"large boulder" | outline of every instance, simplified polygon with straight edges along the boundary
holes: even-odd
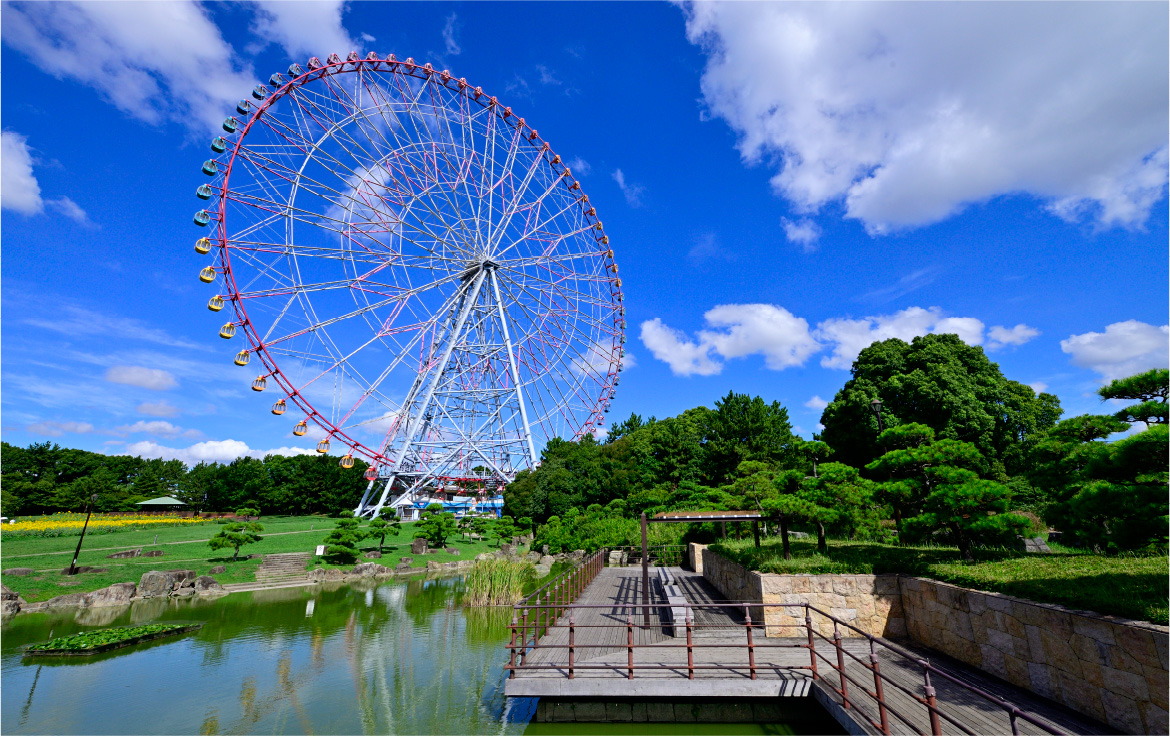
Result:
[[[378,559],[382,557],[382,553],[377,550],[369,550],[363,553],[363,557],[367,559]]]
[[[220,583],[210,576],[199,576],[194,581],[194,590],[196,594],[203,595],[210,595],[227,593]]]
[[[501,544],[500,549],[500,553],[505,556],[511,556],[515,554],[515,549],[514,545],[510,543],[505,542]]]
[[[319,582],[335,580],[341,580],[344,576],[343,570],[335,568],[318,568],[308,572],[308,579],[313,582]]]
[[[113,584],[105,588],[97,590],[87,594],[89,606],[98,607],[124,605],[130,603],[136,592],[135,583],[125,582]]]
[[[107,558],[118,559],[139,557],[142,553],[142,549],[140,548],[127,550],[110,554],[106,556]]]
[[[64,608],[85,607],[88,603],[88,594],[80,593],[75,593],[58,596],[50,599],[42,604],[42,609],[55,609]]]
[[[424,538],[420,538],[413,539],[411,546],[412,553],[416,555],[422,555],[427,553],[428,549],[428,541]]]
[[[3,585],[0,585],[0,615],[7,617],[19,613],[21,609],[26,603],[16,592]]]
[[[166,597],[177,591],[185,588],[193,591],[195,574],[190,570],[172,570],[168,571],[150,571],[143,574],[138,584],[137,596],[143,598]]]
[[[226,566],[222,565],[216,565],[211,568],[209,572],[210,575],[214,575],[221,574],[226,572]]]
[[[445,548],[445,552],[451,555],[456,556],[461,555],[461,550],[457,548],[449,547]]]
[[[352,575],[364,577],[386,574],[389,572],[389,569],[378,563],[369,562],[356,565],[350,572]]]

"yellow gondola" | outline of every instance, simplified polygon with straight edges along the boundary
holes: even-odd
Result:
[[[216,278],[216,272],[214,268],[210,266],[206,266],[199,273],[199,280],[205,283],[212,283]]]
[[[210,239],[207,237],[202,237],[197,240],[194,247],[195,251],[200,254],[207,254],[211,249],[212,245]]]
[[[354,465],[354,460],[351,454],[347,454],[341,458],[339,462],[339,466],[346,469],[352,468]]]
[[[293,433],[296,436],[302,436],[306,434],[307,430],[307,423],[305,420],[301,420],[299,423],[294,426]]]
[[[271,413],[278,416],[284,414],[287,408],[285,399],[280,399],[275,402],[271,409]]]
[[[259,392],[265,390],[266,386],[266,376],[259,376],[252,382],[251,386],[252,390]]]
[[[317,445],[316,452],[323,454],[327,453],[330,447],[330,443],[328,439],[322,439]]]
[[[222,297],[217,295],[212,297],[208,302],[207,306],[210,311],[217,312],[223,309],[224,305],[224,301]]]
[[[219,332],[219,336],[224,339],[230,339],[235,336],[236,326],[231,323],[226,323],[221,328]]]
[[[242,350],[235,356],[234,363],[238,366],[246,366],[250,360],[250,352],[246,350]]]

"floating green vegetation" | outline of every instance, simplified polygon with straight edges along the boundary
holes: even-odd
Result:
[[[466,575],[466,604],[474,606],[508,604],[513,603],[522,597],[525,585],[535,577],[535,566],[529,561],[498,558],[478,561]]]
[[[54,639],[27,647],[26,655],[86,655],[95,654],[163,637],[181,634],[199,629],[203,624],[151,624],[139,626],[113,628],[79,633]]]

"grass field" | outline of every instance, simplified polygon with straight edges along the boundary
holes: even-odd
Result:
[[[233,563],[231,550],[212,551],[206,542],[221,528],[214,522],[177,527],[107,533],[86,538],[77,565],[107,569],[101,572],[64,576],[59,572],[69,566],[78,540],[77,536],[43,538],[0,539],[0,569],[31,568],[36,572],[28,576],[2,575],[3,583],[30,602],[46,600],[58,595],[93,591],[118,582],[138,582],[142,574],[150,570],[191,569],[198,575],[207,575],[212,567],[223,564],[228,570],[214,576],[220,583],[252,582],[262,559],[243,559],[248,556],[292,552],[312,552],[334,526],[334,520],[326,517],[275,517],[261,518],[263,540],[240,549],[241,559]],[[494,543],[455,536],[448,539],[447,546],[461,550],[458,556],[441,551],[414,558],[412,567],[425,568],[427,561],[444,562],[472,558],[479,553],[495,549]],[[411,556],[410,543],[413,537],[413,523],[405,523],[397,537],[388,536],[379,563],[393,568],[402,556]],[[136,548],[146,551],[162,550],[163,556],[120,559],[106,558],[111,553]],[[377,549],[377,538],[364,540],[360,546],[365,550]],[[318,566],[347,568],[353,565],[332,565],[322,561]]]
[[[1144,556],[1108,556],[1052,545],[1053,554],[1027,554],[1006,550],[977,550],[975,563],[964,563],[955,547],[902,547],[882,544],[829,540],[828,555],[819,555],[812,540],[792,540],[793,560],[783,560],[779,538],[766,540],[758,551],[750,540],[729,541],[713,547],[729,557],[759,572],[790,574],[852,574],[897,573],[926,577],[970,588],[992,591],[1059,605],[1167,625],[1169,617],[1167,581],[1170,574],[1170,562],[1166,555]]]

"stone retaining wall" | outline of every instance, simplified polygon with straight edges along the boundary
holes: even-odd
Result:
[[[785,575],[756,573],[709,550],[702,550],[703,575],[729,600],[771,603],[808,603],[871,634],[891,638],[906,637],[1107,724],[1125,733],[1166,734],[1170,728],[1167,714],[1169,628],[989,592],[977,591],[923,578],[889,575]],[[791,636],[794,629],[781,626],[803,623],[777,609],[766,616],[768,636]]]
[[[905,637],[906,629],[897,575],[796,575],[764,574],[752,571],[709,550],[703,550],[703,575],[728,599],[773,604],[809,604],[872,635],[894,638]],[[802,608],[768,608],[764,610],[767,636],[801,636],[804,624],[804,612]],[[833,634],[833,624],[827,619],[813,615],[814,630],[828,636]],[[859,633],[847,628],[841,628],[842,637],[860,637]]]
[[[900,585],[910,638],[1114,727],[1126,733],[1161,734],[1168,733],[1167,703],[1168,681],[1167,648],[1170,628],[1025,600],[1000,594],[972,590],[931,580],[904,576]]]

